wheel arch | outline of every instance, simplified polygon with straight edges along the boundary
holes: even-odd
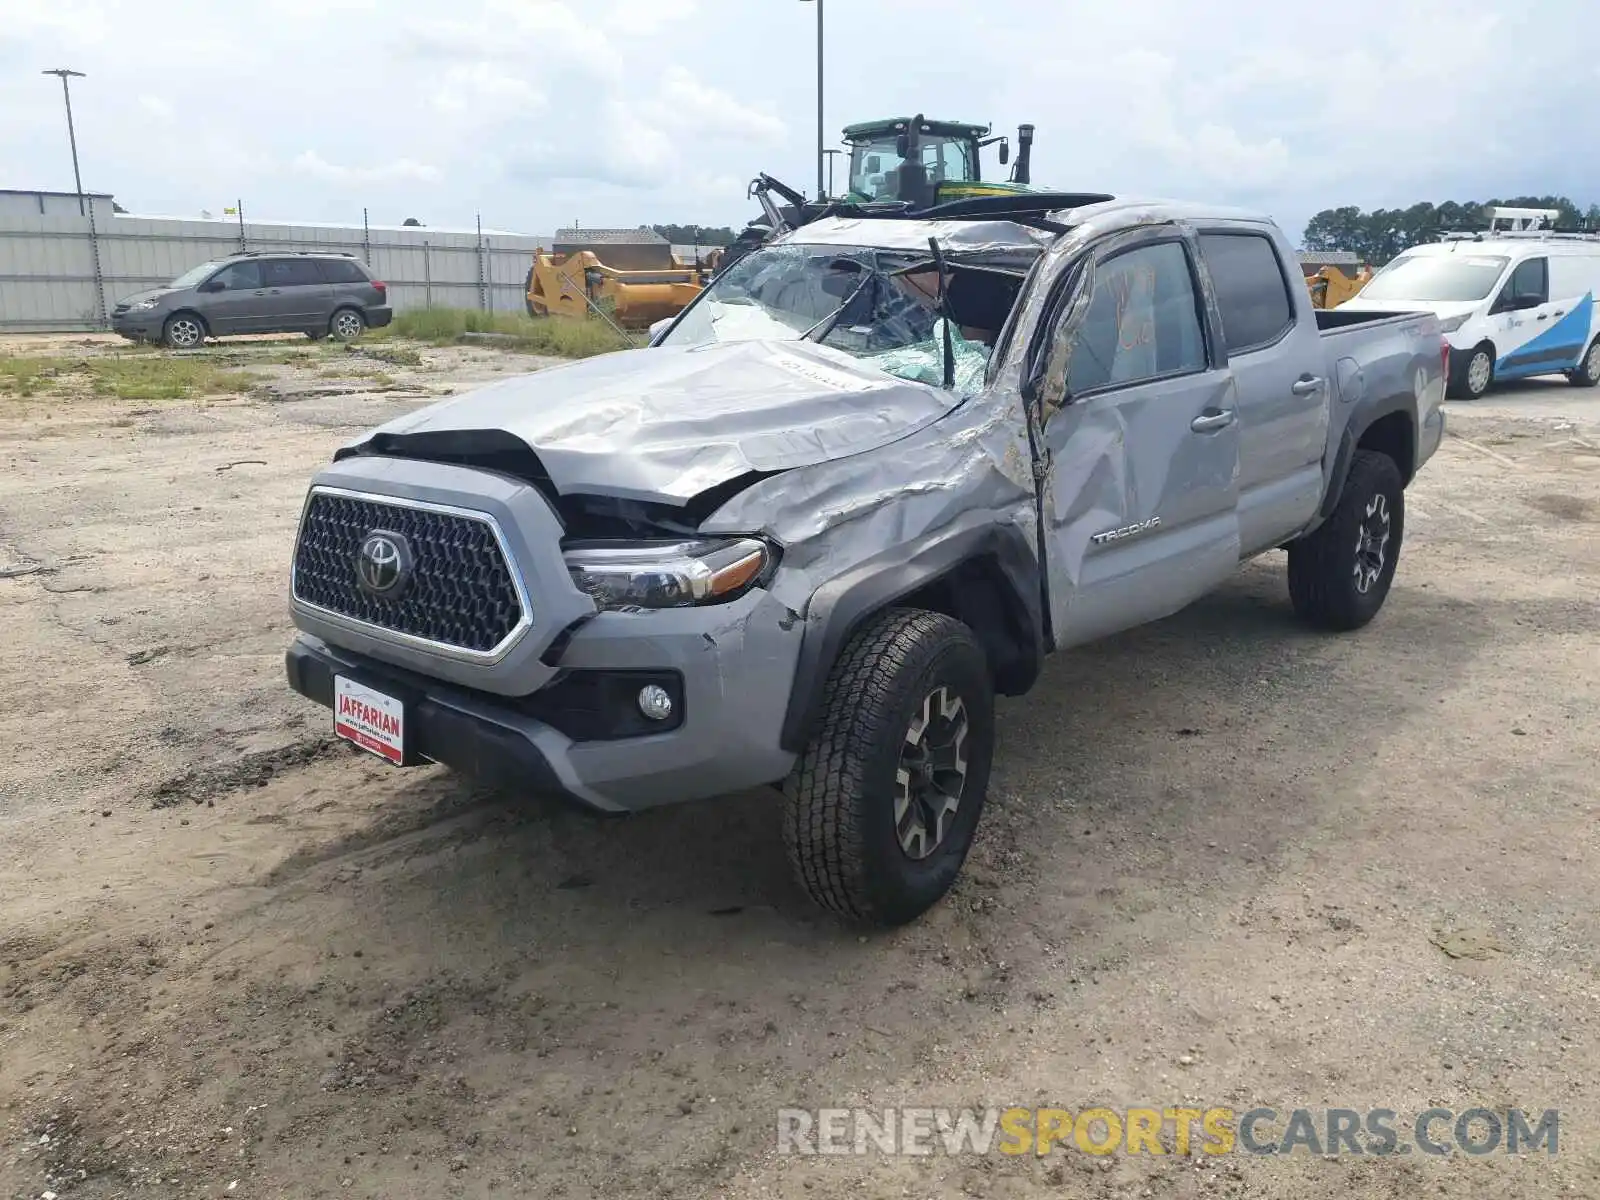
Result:
[[[1341,435],[1329,484],[1318,517],[1325,520],[1336,508],[1349,475],[1355,452],[1359,449],[1374,450],[1388,455],[1396,464],[1405,486],[1409,486],[1416,469],[1417,426],[1413,396],[1396,396],[1358,411],[1347,424]]]
[[[802,751],[817,729],[829,675],[848,641],[872,616],[891,607],[915,607],[943,613],[969,626],[984,649],[998,693],[1023,695],[1038,678],[1045,650],[1039,562],[1024,532],[1008,526],[993,525],[956,532],[909,555],[865,564],[818,588],[807,605],[805,632],[780,738],[781,746],[795,753]]]

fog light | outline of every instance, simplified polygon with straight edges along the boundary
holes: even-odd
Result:
[[[637,703],[641,712],[646,718],[657,721],[662,721],[670,718],[673,712],[673,702],[669,693],[659,685],[651,684],[641,689],[637,698]]]

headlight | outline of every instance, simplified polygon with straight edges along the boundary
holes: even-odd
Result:
[[[1447,334],[1458,331],[1466,322],[1469,318],[1470,314],[1466,314],[1441,321],[1441,332]]]
[[[146,299],[133,303],[130,307],[129,311],[144,311],[153,308],[159,303],[159,299]]]
[[[592,596],[601,609],[646,608],[672,608],[723,602],[734,598],[764,577],[776,556],[767,543],[751,538],[662,542],[610,542],[575,545],[566,550],[564,557],[576,585]]]

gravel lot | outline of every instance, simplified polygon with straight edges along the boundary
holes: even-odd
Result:
[[[1343,639],[1307,633],[1291,620],[1280,556],[1269,556],[1178,618],[1054,660],[1034,694],[1002,708],[1001,747],[981,840],[954,897],[913,928],[863,937],[812,910],[787,877],[771,795],[761,792],[609,822],[529,797],[485,793],[436,768],[399,773],[330,741],[328,715],[285,688],[286,566],[306,478],[341,440],[419,400],[540,363],[484,349],[437,351],[352,384],[241,343],[204,352],[261,360],[266,381],[245,397],[133,402],[91,394],[0,399],[0,1090],[0,1196],[469,1197],[845,1196],[1338,1197],[1600,1196],[1600,847],[1597,843],[1600,395],[1542,381],[1451,409],[1451,436],[1410,493],[1406,552],[1388,606],[1370,629]],[[1339,1156],[780,1157],[774,1146],[777,1108],[834,1104],[1308,1107],[1562,1110],[1556,1156]],[[0,339],[0,353],[110,353],[103,339]]]

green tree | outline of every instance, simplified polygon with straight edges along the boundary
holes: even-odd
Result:
[[[1443,232],[1484,228],[1487,223],[1488,209],[1497,206],[1553,209],[1559,211],[1558,226],[1577,226],[1587,214],[1566,196],[1522,196],[1482,201],[1418,202],[1405,209],[1376,209],[1368,213],[1354,206],[1326,209],[1313,216],[1305,228],[1304,244],[1307,251],[1352,251],[1374,266],[1381,266],[1406,249],[1437,239]],[[1587,210],[1588,219],[1600,226],[1600,204],[1591,204]]]

